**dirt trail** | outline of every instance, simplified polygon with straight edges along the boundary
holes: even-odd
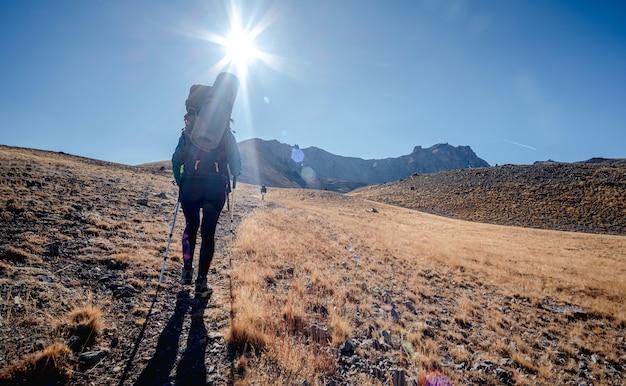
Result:
[[[164,288],[159,292],[145,329],[140,329],[132,346],[134,358],[128,357],[119,385],[197,385],[201,384],[222,385],[232,384],[235,356],[229,351],[225,342],[225,334],[230,324],[231,299],[229,270],[230,266],[230,244],[235,236],[236,228],[242,217],[254,209],[255,205],[251,196],[251,187],[241,185],[235,190],[232,213],[226,209],[221,216],[216,233],[216,248],[215,257],[210,271],[209,282],[213,288],[213,294],[206,303],[194,299],[193,286],[179,285],[180,263],[171,261],[166,262],[164,278]],[[180,235],[184,222],[181,210],[175,234]],[[174,248],[174,253],[178,253],[178,248]],[[180,240],[174,236],[176,243]]]

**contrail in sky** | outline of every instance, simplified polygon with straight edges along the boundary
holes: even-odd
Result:
[[[502,141],[519,146],[533,150],[537,150],[537,148],[530,146],[519,143],[504,139],[502,139]]]

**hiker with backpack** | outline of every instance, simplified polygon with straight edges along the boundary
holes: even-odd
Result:
[[[207,105],[213,103],[211,98],[215,99],[215,83],[213,91],[210,86],[193,85],[186,103],[187,113],[184,117],[185,125],[172,158],[172,164],[175,180],[179,188],[179,198],[186,222],[185,229],[182,236],[183,264],[180,283],[186,285],[192,284],[194,270],[193,261],[198,231],[199,229],[202,238],[198,263],[198,269],[195,281],[195,297],[201,300],[208,299],[213,290],[206,280],[214,254],[215,244],[215,233],[218,220],[231,187],[229,174],[233,176],[234,181],[241,172],[241,160],[236,139],[230,127],[230,111],[235,96],[231,97],[230,110],[227,103],[217,107],[225,111],[214,111],[210,114],[204,114],[205,122],[200,121]],[[199,133],[205,129],[208,121],[220,129],[216,134]],[[212,135],[220,140],[208,144],[207,135]]]

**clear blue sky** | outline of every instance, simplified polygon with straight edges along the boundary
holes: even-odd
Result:
[[[593,157],[626,158],[626,1],[592,0],[408,0],[298,0],[276,1],[249,0],[235,3],[244,25],[258,27],[255,45],[273,59],[253,61],[240,89],[233,114],[237,139],[261,138],[304,147],[315,146],[338,155],[374,159],[410,154],[414,146],[428,147],[438,143],[469,146],[490,164],[529,164],[537,160],[580,161]],[[233,11],[229,1],[169,1],[162,0],[0,1],[0,144],[57,151],[131,165],[170,159],[183,125],[184,103],[191,83],[212,84],[220,69],[216,65],[224,55],[224,48],[208,38],[228,35]]]

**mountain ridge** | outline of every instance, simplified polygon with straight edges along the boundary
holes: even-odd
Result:
[[[296,145],[283,144],[276,140],[265,140],[254,138],[239,142],[244,170],[239,180],[246,183],[278,187],[297,187],[336,191],[344,193],[363,186],[394,181],[418,173],[429,173],[457,169],[490,166],[487,162],[477,156],[469,146],[452,146],[448,144],[437,144],[425,149],[416,145],[409,154],[381,159],[366,159],[336,155],[316,147],[300,148]]]

